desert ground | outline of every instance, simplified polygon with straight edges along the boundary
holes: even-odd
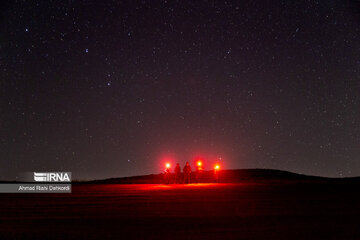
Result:
[[[360,239],[360,183],[333,183],[289,182],[248,182],[232,184],[228,183],[211,183],[183,185],[143,184],[73,184],[73,194],[1,194],[0,199],[0,239]]]

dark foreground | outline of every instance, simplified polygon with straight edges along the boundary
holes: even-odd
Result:
[[[0,239],[192,239],[360,239],[360,185],[347,183],[293,183],[257,183],[178,185],[114,185],[85,184],[73,185],[73,194],[0,194]]]

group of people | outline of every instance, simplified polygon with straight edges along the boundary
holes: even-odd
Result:
[[[179,164],[178,162],[174,170],[174,181],[172,181],[176,184],[187,183],[188,185],[191,181],[191,172],[192,172],[190,164],[187,161],[186,164],[183,169],[184,176],[182,180],[181,177],[181,168]],[[167,184],[170,184],[171,182],[171,175],[170,168],[167,168],[165,171],[165,180]]]
[[[165,183],[168,184],[172,183],[179,184],[190,184],[191,182],[192,170],[190,165],[187,161],[183,169],[183,177],[181,173],[181,168],[179,163],[176,164],[174,171],[174,175],[173,179],[172,176],[170,168],[166,168],[165,173]],[[195,179],[193,179],[193,182],[197,183],[201,180],[201,176],[203,171],[203,169],[201,165],[197,165],[196,168],[195,175]],[[216,170],[215,173],[215,181],[218,182],[218,174]]]

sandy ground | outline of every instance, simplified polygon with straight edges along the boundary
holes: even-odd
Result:
[[[103,185],[89,184],[73,185],[73,194],[0,194],[0,239],[360,239],[360,184],[326,184],[296,183],[271,183],[215,184],[167,185],[153,185],[149,184],[129,185],[109,184]]]

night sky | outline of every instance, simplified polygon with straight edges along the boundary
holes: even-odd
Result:
[[[26,171],[72,171],[74,179],[90,179],[158,173],[163,170],[164,161],[180,162],[181,166],[199,156],[205,158],[205,169],[211,169],[214,162],[221,157],[222,168],[273,168],[314,175],[340,177],[360,175],[360,7],[358,1],[157,1],[9,1],[1,6],[0,23],[0,179],[14,179],[18,173]]]

